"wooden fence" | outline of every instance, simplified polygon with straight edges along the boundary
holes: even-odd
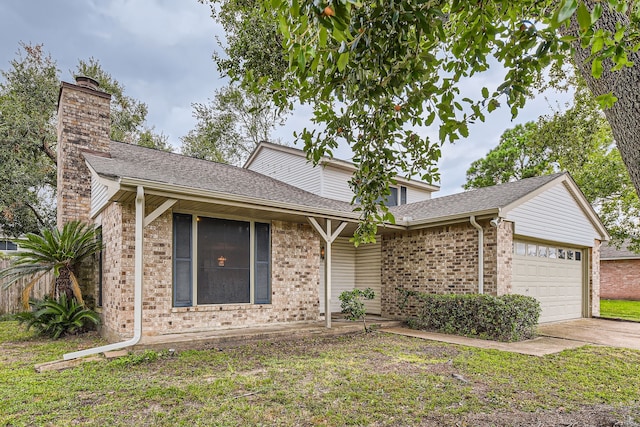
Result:
[[[13,314],[24,311],[21,300],[22,291],[30,281],[30,278],[23,278],[18,281],[5,290],[0,285],[0,315],[5,314]],[[48,273],[40,279],[36,285],[33,288],[30,295],[31,298],[43,298],[49,291],[53,277],[53,273]],[[0,259],[0,270],[10,266],[10,260],[6,259]]]

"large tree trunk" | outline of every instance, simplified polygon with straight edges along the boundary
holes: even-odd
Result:
[[[618,99],[614,106],[604,111],[606,117],[611,126],[616,143],[636,191],[640,196],[640,52],[628,53],[628,59],[635,63],[633,67],[614,72],[610,71],[612,63],[608,60],[603,63],[604,71],[600,79],[595,79],[591,73],[591,62],[586,60],[590,54],[590,49],[582,49],[579,42],[575,42],[573,47],[575,52],[574,57],[577,69],[584,79],[594,96],[611,93]],[[615,32],[615,25],[619,22],[626,27],[630,25],[629,17],[609,9],[606,2],[602,2],[603,12],[601,19],[597,22],[596,27]],[[565,34],[577,35],[579,30],[575,15]],[[590,10],[594,3],[593,1],[586,1]]]

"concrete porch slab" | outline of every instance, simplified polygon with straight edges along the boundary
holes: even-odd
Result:
[[[186,333],[149,336],[143,336],[140,343],[130,349],[134,350],[153,349],[155,350],[166,349],[184,350],[188,349],[219,348],[245,344],[265,340],[275,341],[280,340],[302,339],[309,337],[320,337],[344,335],[364,331],[362,322],[349,321],[342,318],[332,318],[332,328],[327,329],[323,322],[304,323],[255,327],[251,328],[242,328],[208,331],[197,331]],[[367,326],[377,324],[382,328],[401,325],[402,322],[367,316]]]

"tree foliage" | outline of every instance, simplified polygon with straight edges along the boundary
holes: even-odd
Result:
[[[263,18],[277,27],[289,66],[283,80],[273,83],[261,69],[260,65],[250,66],[245,60],[245,83],[275,91],[274,98],[283,108],[291,108],[290,97],[294,93],[301,103],[313,105],[315,128],[298,133],[310,160],[317,162],[344,141],[351,147],[358,168],[350,183],[361,206],[361,225],[356,231],[355,243],[372,240],[379,222],[394,220],[380,204],[399,170],[418,175],[428,181],[437,180],[441,143],[468,137],[468,124],[478,120],[484,121],[486,115],[505,103],[515,116],[543,72],[550,64],[564,65],[572,48],[583,46],[590,50],[589,72],[597,76],[610,69],[621,71],[635,66],[629,58],[637,54],[639,33],[637,25],[624,25],[625,20],[635,22],[640,11],[635,2],[613,0],[591,3],[577,0],[537,1],[428,2],[413,0],[343,0],[308,2],[296,0],[262,0]],[[502,81],[495,87],[481,87],[476,94],[461,93],[461,85],[490,70],[504,70]],[[598,99],[604,104],[613,105],[614,96],[603,92]],[[438,127],[438,138],[428,138],[425,129],[429,125]],[[570,23],[579,30],[574,33],[568,31]],[[602,21],[613,25],[599,26]]]
[[[279,124],[283,124],[282,114],[277,112],[269,98],[259,93],[247,92],[237,86],[229,85],[215,91],[215,97],[206,104],[198,103],[191,104],[194,110],[193,115],[197,120],[196,127],[189,132],[182,140],[183,144],[182,152],[187,155],[212,161],[241,165],[260,142],[272,140],[271,133]]]
[[[640,202],[618,150],[615,146],[610,125],[585,87],[581,86],[577,91],[572,105],[565,111],[542,117],[536,122],[529,122],[504,132],[498,146],[490,151],[484,158],[474,161],[467,172],[466,189],[484,187],[514,180],[560,171],[568,171],[599,215],[612,236],[615,244],[629,239],[632,247],[640,248]]]
[[[22,44],[16,58],[10,62],[10,69],[1,72],[2,78],[0,85],[0,189],[0,230],[7,235],[17,236],[26,231],[33,231],[55,224],[54,191],[56,184],[56,138],[54,117],[59,87],[58,69],[54,60],[43,51],[42,45],[32,45]]]
[[[16,236],[53,226],[55,221],[56,153],[56,117],[60,78],[56,62],[44,49],[42,44],[33,45],[21,43],[16,58],[11,61],[9,69],[0,71],[0,171],[0,229],[5,235]],[[111,135],[114,139],[170,150],[166,136],[154,134],[153,129],[145,127],[147,108],[145,104],[124,95],[124,87],[103,70],[98,61],[92,58],[87,61],[80,60],[75,72],[96,79],[103,89],[113,94],[112,124]]]

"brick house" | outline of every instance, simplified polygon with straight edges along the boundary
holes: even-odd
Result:
[[[622,245],[619,249],[612,245],[603,244],[601,250],[601,291],[600,295],[602,299],[635,300],[640,301],[640,254],[634,252],[628,249],[626,245]]]
[[[331,318],[323,313],[337,311],[337,295],[341,290],[371,286],[379,297],[370,303],[369,311],[387,317],[399,317],[396,287],[439,293],[523,293],[541,300],[543,322],[599,315],[599,242],[609,239],[606,231],[569,174],[557,174],[431,199],[436,187],[401,179],[390,206],[397,223],[380,226],[377,244],[354,247],[347,242],[358,223],[358,214],[347,200],[314,188],[299,188],[307,173],[302,168],[288,178],[277,175],[292,163],[284,159],[268,173],[256,172],[261,156],[297,152],[263,143],[243,169],[109,140],[109,95],[100,91],[91,79],[79,78],[75,84],[63,83],[59,96],[58,133],[58,223],[78,219],[99,225],[105,245],[95,287],[87,290],[95,299],[102,318],[102,335],[117,343],[100,350],[132,345],[150,336],[266,325],[324,321],[330,328]],[[82,352],[65,355],[65,359],[87,354]],[[349,167],[339,163],[336,168],[348,172]],[[334,167],[328,158],[323,169]]]

